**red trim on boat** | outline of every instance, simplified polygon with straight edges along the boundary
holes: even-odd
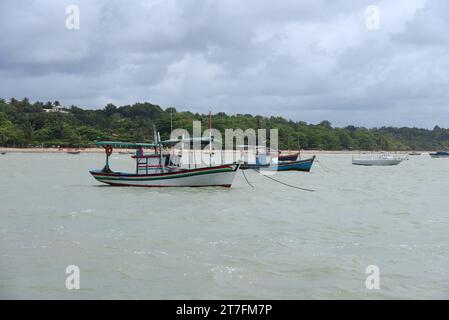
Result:
[[[111,186],[118,187],[144,187],[148,188],[159,187],[188,187],[192,188],[201,187],[221,187],[230,188],[231,186],[231,184],[218,185],[209,185],[189,186],[169,185],[148,185],[128,184],[119,184],[107,182],[103,182]]]
[[[137,177],[146,177],[165,176],[174,175],[182,173],[193,172],[208,171],[212,170],[228,168],[232,169],[232,171],[236,171],[240,165],[236,164],[231,164],[229,165],[225,165],[212,167],[208,167],[193,169],[187,169],[183,170],[164,173],[152,174],[138,174],[116,173],[107,173],[91,171],[91,174],[95,176],[116,176]],[[232,166],[236,166],[235,170],[234,168],[233,170]]]

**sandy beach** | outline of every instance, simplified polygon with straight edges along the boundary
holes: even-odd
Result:
[[[62,148],[12,148],[0,147],[0,152],[13,153],[66,153],[69,151],[79,150],[82,153],[104,153],[104,148],[82,148],[78,149]],[[301,154],[306,155],[334,154],[349,154],[368,153],[373,152],[369,150],[362,151],[340,150],[301,150]],[[135,149],[124,149],[120,148],[115,150],[115,152],[135,152]],[[389,153],[407,154],[411,151],[389,151]],[[297,150],[280,150],[286,154],[293,153],[297,152]],[[427,153],[431,151],[417,151],[423,153]],[[171,149],[165,149],[168,151]]]

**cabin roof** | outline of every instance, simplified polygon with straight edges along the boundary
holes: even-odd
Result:
[[[210,141],[209,137],[195,137],[191,138],[177,139],[165,140],[161,142],[164,144],[176,144],[181,142],[185,143],[196,142],[209,143]],[[212,137],[214,143],[221,143],[221,140],[217,138]]]
[[[145,148],[158,147],[160,144],[148,143],[135,143],[131,142],[111,141],[100,141],[95,143],[98,146],[109,146],[117,148],[130,148],[147,147]],[[162,141],[161,143],[164,145],[176,144],[181,142],[185,143],[198,142],[205,143],[209,143],[209,137],[194,137],[196,138],[175,139]],[[219,143],[222,141],[218,139],[213,139],[214,143]]]

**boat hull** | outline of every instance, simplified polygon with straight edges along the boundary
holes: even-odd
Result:
[[[400,164],[403,160],[404,159],[353,159],[352,162],[353,165],[370,166],[391,166]]]
[[[429,155],[433,158],[449,158],[449,154],[443,153],[444,152],[441,152],[437,153],[429,153]]]
[[[277,164],[266,165],[248,164],[242,165],[241,168],[242,170],[253,169],[259,170],[280,171],[299,171],[310,172],[312,166],[316,156],[311,157],[313,158],[296,161],[288,161],[282,162],[282,161]]]
[[[233,181],[239,164],[233,164],[221,166],[210,167],[157,174],[132,174],[115,172],[109,173],[98,171],[89,171],[97,181],[113,186],[144,187],[227,187],[231,187]]]

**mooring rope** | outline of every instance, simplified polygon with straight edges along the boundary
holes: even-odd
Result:
[[[257,169],[253,169],[261,175],[267,178],[284,185],[293,188],[298,189],[304,191],[311,192],[315,192],[315,190],[304,188],[303,188],[296,186],[291,185],[273,178],[267,175],[263,174],[258,170]]]
[[[254,188],[254,187],[249,181],[246,176],[245,171],[246,170],[241,170],[245,179],[247,183],[250,187]]]
[[[320,161],[316,158],[315,161],[325,170],[323,171],[330,172],[336,173],[336,171],[326,166]]]

